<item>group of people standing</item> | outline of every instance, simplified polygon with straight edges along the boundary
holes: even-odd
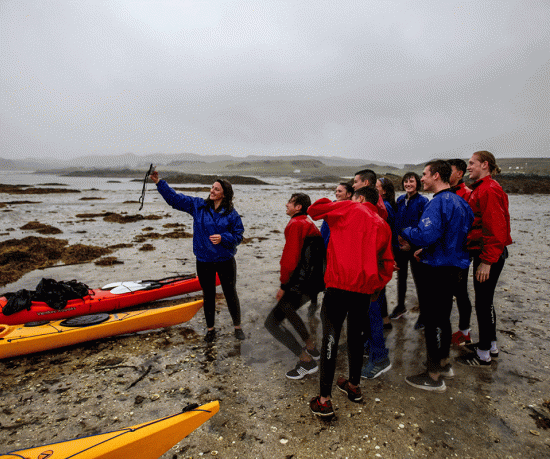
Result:
[[[420,312],[415,329],[424,330],[427,354],[426,371],[405,378],[407,383],[421,389],[440,392],[446,390],[445,379],[455,375],[449,357],[451,343],[468,347],[472,352],[456,358],[456,362],[470,366],[487,366],[498,354],[496,339],[496,317],[493,301],[494,292],[507,255],[507,247],[511,242],[507,195],[492,177],[500,171],[492,154],[484,150],[473,154],[467,165],[463,160],[436,160],[428,162],[421,177],[410,171],[401,182],[406,193],[396,200],[392,182],[385,178],[378,179],[372,170],[356,172],[352,183],[342,183],[337,186],[334,201],[324,198],[313,203],[305,193],[293,193],[285,207],[290,220],[285,229],[285,244],[280,263],[280,287],[276,295],[277,304],[264,320],[266,329],[298,358],[298,364],[285,375],[291,379],[299,379],[320,369],[320,395],[311,399],[310,408],[315,415],[330,416],[334,415],[331,400],[341,328],[347,317],[348,379],[340,375],[335,385],[356,403],[362,400],[360,378],[373,379],[392,368],[382,331],[392,328],[391,320],[397,320],[406,313],[405,298],[409,263],[417,290]],[[170,206],[194,216],[193,250],[197,260],[197,273],[204,292],[204,308],[207,326],[206,341],[213,341],[216,336],[214,324],[216,273],[219,277],[233,322],[237,339],[246,339],[241,327],[239,300],[235,289],[236,277],[235,253],[244,231],[240,217],[232,206],[233,190],[227,180],[216,180],[206,200],[177,193],[154,173],[150,175],[162,196]],[[297,310],[310,301],[309,314],[313,314],[317,307],[317,295],[324,290],[321,312],[323,335],[319,350]],[[471,343],[469,323],[472,309],[467,290],[469,262],[473,260],[475,303],[480,342]],[[389,315],[385,289],[395,269],[398,279],[397,305]],[[450,320],[453,297],[457,298],[460,319],[458,330],[453,335]],[[466,170],[474,182],[469,189],[462,180]],[[434,195],[431,201],[419,193],[421,187]],[[320,231],[312,220],[324,220]],[[293,327],[302,343],[288,327],[287,323]]]

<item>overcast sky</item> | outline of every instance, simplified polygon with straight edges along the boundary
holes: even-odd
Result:
[[[550,0],[493,1],[410,0],[222,0],[0,0],[0,157],[12,159],[31,157],[73,157],[94,154],[150,153],[154,152],[212,154],[325,155],[400,163],[417,163],[435,157],[468,157],[475,150],[487,149],[499,157],[550,157]]]

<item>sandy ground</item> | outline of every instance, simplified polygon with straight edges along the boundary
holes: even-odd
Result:
[[[300,381],[289,381],[283,374],[296,363],[291,353],[273,340],[263,327],[264,318],[275,303],[274,296],[278,286],[278,263],[284,240],[283,232],[287,219],[283,209],[292,189],[305,189],[310,186],[281,181],[278,186],[236,188],[236,206],[243,218],[249,243],[241,245],[237,255],[239,292],[247,341],[235,341],[223,297],[219,294],[217,324],[221,335],[213,346],[203,343],[204,319],[201,311],[189,322],[169,328],[107,339],[49,352],[1,361],[0,453],[117,429],[178,412],[189,403],[220,400],[220,412],[161,457],[166,458],[205,457],[240,458],[414,458],[418,457],[505,458],[550,458],[550,429],[544,418],[550,417],[550,363],[548,340],[550,242],[547,229],[550,225],[550,212],[543,196],[510,196],[514,245],[496,291],[500,358],[488,368],[478,369],[454,365],[456,376],[442,395],[426,392],[407,386],[403,377],[421,371],[425,355],[423,335],[412,328],[418,315],[410,311],[386,336],[393,368],[376,380],[362,380],[363,402],[355,405],[335,388],[333,398],[337,416],[328,422],[311,415],[307,402],[318,393],[318,375],[311,375]],[[124,190],[88,190],[78,195],[44,195],[24,198],[41,203],[9,205],[3,209],[1,240],[39,234],[18,229],[30,221],[44,222],[63,230],[58,236],[73,244],[108,245],[130,242],[148,226],[163,233],[163,223],[183,222],[191,231],[190,218],[168,207],[150,191],[142,214],[162,214],[163,220],[117,224],[101,220],[81,221],[73,216],[83,212],[137,212],[137,204],[123,204],[128,197],[136,199],[140,192]],[[156,250],[139,252],[140,243],[113,253],[123,264],[100,268],[92,263],[33,271],[0,291],[15,291],[21,288],[33,289],[43,276],[61,280],[77,279],[95,288],[114,281],[164,277],[173,273],[195,272],[190,239],[161,239],[148,241]],[[337,374],[347,374],[345,344],[341,343]],[[320,312],[308,322],[320,342]],[[395,305],[395,279],[388,286],[389,309]],[[408,308],[416,306],[413,283],[409,283]],[[330,194],[311,189],[312,199]],[[173,304],[190,299],[185,297],[158,303]],[[6,202],[17,198],[3,194],[0,201]],[[99,201],[80,199],[84,196],[105,198]],[[474,313],[472,326],[477,337]],[[453,310],[453,327],[458,322]]]

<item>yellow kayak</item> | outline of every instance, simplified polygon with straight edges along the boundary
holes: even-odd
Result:
[[[219,411],[219,402],[215,401],[185,412],[112,432],[80,438],[74,440],[41,446],[28,449],[15,451],[0,455],[0,459],[16,458],[21,459],[66,459],[70,458],[83,459],[122,459],[127,458],[156,459]]]
[[[116,335],[170,326],[189,321],[203,305],[203,300],[173,306],[154,309],[149,309],[108,314],[106,313],[75,317],[59,321],[39,323],[31,323],[19,325],[0,325],[0,359],[38,352]]]

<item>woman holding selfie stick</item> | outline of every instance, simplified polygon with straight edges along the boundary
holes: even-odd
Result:
[[[240,304],[236,289],[236,265],[235,256],[238,246],[242,241],[244,230],[240,216],[234,208],[232,203],[233,191],[231,184],[223,179],[217,179],[212,186],[207,199],[189,196],[176,192],[163,180],[159,179],[158,172],[154,171],[150,176],[151,180],[156,184],[159,192],[166,202],[175,209],[183,211],[193,216],[193,251],[196,257],[197,274],[204,296],[204,311],[207,325],[206,342],[212,342],[216,338],[215,321],[215,305],[216,275],[218,275],[233,323],[235,337],[240,340],[245,340],[245,335],[241,327],[241,317]]]

